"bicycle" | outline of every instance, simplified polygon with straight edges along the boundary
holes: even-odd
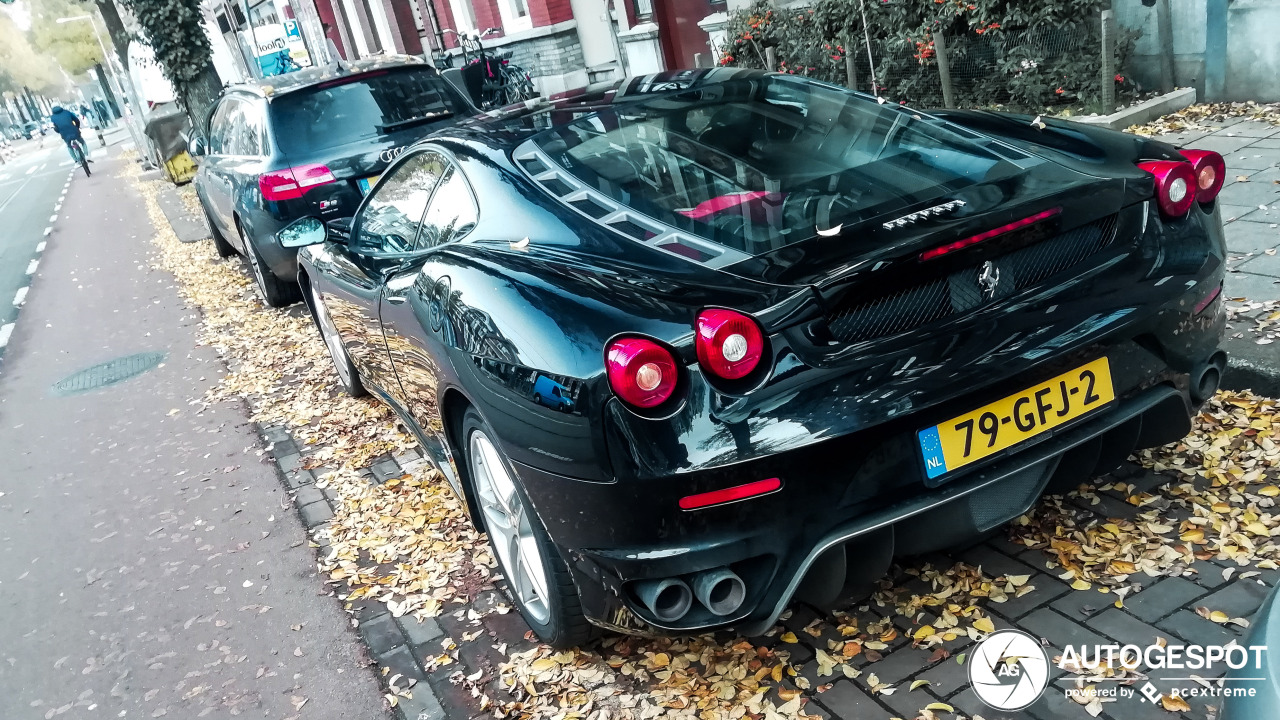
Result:
[[[447,28],[443,33],[452,33],[458,38],[461,55],[463,78],[468,90],[481,109],[491,109],[527,100],[537,95],[528,73],[510,61],[511,52],[491,54],[483,47],[482,38],[498,32],[498,28],[490,28],[478,34],[463,33]],[[441,68],[453,68],[453,54],[443,53],[436,57],[436,67]]]
[[[77,138],[72,140],[68,143],[75,161],[79,163],[83,169],[87,177],[91,176],[88,159],[87,151],[81,138]]]

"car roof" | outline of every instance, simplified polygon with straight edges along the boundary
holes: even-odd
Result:
[[[435,73],[435,68],[417,57],[405,55],[380,55],[349,62],[345,61],[307,68],[250,82],[227,85],[222,93],[243,92],[269,99],[308,88],[329,80],[354,76],[378,70],[407,67],[426,69]]]

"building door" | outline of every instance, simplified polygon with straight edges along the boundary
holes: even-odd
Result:
[[[704,63],[710,63],[709,35],[696,24],[715,12],[724,11],[724,2],[713,3],[708,0],[654,0],[655,9],[666,68],[670,70],[694,68],[697,53],[701,55]]]

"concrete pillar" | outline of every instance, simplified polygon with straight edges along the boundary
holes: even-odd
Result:
[[[722,54],[726,39],[726,28],[728,21],[728,14],[724,12],[718,12],[704,18],[696,24],[708,34],[711,64],[713,66],[718,65]]]
[[[635,76],[660,72],[665,69],[662,50],[659,38],[659,28],[653,21],[638,24],[627,30],[619,33],[618,37],[626,55],[629,74]]]

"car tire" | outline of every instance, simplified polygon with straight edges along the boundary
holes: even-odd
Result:
[[[313,313],[313,318],[332,359],[339,382],[347,394],[353,397],[361,397],[367,394],[358,371],[352,362],[323,299],[314,284],[310,284],[310,302]]]
[[[227,242],[212,220],[210,215],[207,210],[203,208],[203,201],[202,204],[202,209],[209,228],[214,247],[218,257],[223,258],[231,257],[237,252],[234,247]]]
[[[494,554],[513,598],[526,622],[543,642],[561,650],[581,645],[591,638],[593,630],[582,611],[579,596],[567,565],[543,528],[542,523],[496,441],[496,435],[473,408],[468,408],[463,417],[461,434],[467,477]]]
[[[241,226],[236,225],[245,250],[244,254],[254,278],[256,287],[261,300],[267,307],[276,308],[285,307],[299,300],[300,292],[296,284],[289,284],[278,278],[266,265],[256,248]]]

